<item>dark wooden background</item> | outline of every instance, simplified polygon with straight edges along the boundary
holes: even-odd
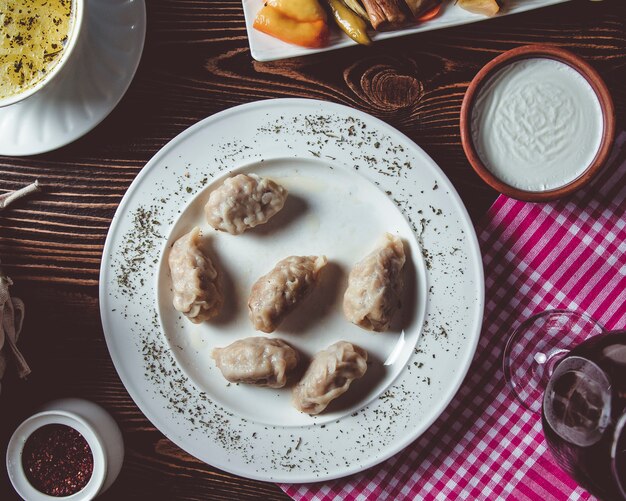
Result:
[[[532,12],[472,25],[433,32],[283,62],[261,63],[252,60],[247,42],[241,0],[147,0],[148,28],[144,54],[134,82],[118,107],[100,126],[80,140],[55,152],[28,158],[0,157],[0,193],[39,179],[46,191],[0,214],[0,256],[5,270],[15,281],[14,293],[27,301],[27,318],[20,346],[34,371],[27,381],[18,381],[10,371],[2,384],[0,399],[0,448],[3,461],[8,439],[17,425],[43,403],[53,398],[73,396],[91,399],[106,407],[121,425],[126,443],[126,462],[118,481],[102,499],[277,499],[286,497],[276,485],[237,478],[197,461],[168,441],[138,410],[120,382],[105,346],[98,309],[98,273],[103,245],[112,216],[127,187],[148,160],[171,138],[206,116],[241,103],[279,97],[308,97],[343,103],[382,118],[412,138],[436,160],[458,189],[475,223],[498,195],[479,180],[468,165],[461,148],[458,122],[462,98],[470,80],[483,64],[502,52],[527,43],[552,43],[586,58],[602,75],[614,95],[620,131],[626,117],[626,0],[587,1],[578,0]],[[15,496],[3,467],[0,477],[0,499]]]

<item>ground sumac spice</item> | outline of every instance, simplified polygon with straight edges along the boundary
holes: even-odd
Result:
[[[52,424],[40,428],[30,435],[25,444],[22,455],[22,464],[27,478],[34,488],[48,495],[59,497],[69,496],[83,489],[91,477],[93,470],[93,456],[90,448],[85,438],[76,430],[68,425]]]

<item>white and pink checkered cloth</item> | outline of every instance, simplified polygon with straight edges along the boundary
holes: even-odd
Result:
[[[626,132],[618,138],[610,166],[589,186],[568,199],[544,204],[523,203],[501,195],[488,212],[479,232],[486,276],[486,311],[480,343],[466,380],[453,401],[437,422],[407,449],[378,466],[357,475],[331,482],[302,485],[282,485],[283,490],[294,499],[315,500],[490,499],[550,500],[573,499],[591,499],[590,495],[558,468],[546,447],[539,414],[528,411],[519,404],[506,385],[502,369],[502,354],[509,329],[524,319],[545,309],[562,308],[584,311],[609,329],[626,328]]]

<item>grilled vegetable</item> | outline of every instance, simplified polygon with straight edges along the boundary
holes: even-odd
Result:
[[[434,7],[418,17],[417,20],[419,22],[424,22],[430,20],[434,18],[438,15],[441,10],[442,6],[442,4],[440,3]]]
[[[312,22],[321,20],[326,21],[327,18],[325,10],[317,0],[266,0],[265,4],[275,8],[276,9],[286,16],[300,22]]]
[[[419,18],[423,14],[437,6],[437,4],[441,4],[441,0],[405,0],[406,5],[412,13],[415,18]]]
[[[281,11],[270,5],[265,5],[259,12],[256,17],[253,25],[255,29],[286,42],[306,47],[314,48],[323,46],[327,43],[328,35],[328,28],[325,20],[319,20],[308,22],[301,22],[285,15]]]
[[[359,0],[344,0],[344,3],[352,10],[369,23],[369,18],[367,14],[367,13],[362,5]]]
[[[500,8],[499,3],[495,0],[458,0],[457,3],[460,7],[468,11],[473,13],[480,14],[488,16],[492,16],[499,12]]]
[[[404,8],[404,0],[363,0],[363,3],[371,23],[374,29],[377,29],[382,26],[387,25],[396,26],[404,23],[407,19]]]
[[[371,44],[371,40],[367,33],[367,23],[353,11],[341,0],[327,0],[337,24],[350,38],[360,44],[367,45]]]

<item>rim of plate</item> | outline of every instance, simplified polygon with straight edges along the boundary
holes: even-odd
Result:
[[[132,182],[121,201],[112,219],[103,249],[99,280],[99,296],[101,320],[106,344],[115,368],[126,390],[144,416],[162,433],[170,440],[187,452],[182,439],[173,436],[161,417],[155,414],[149,414],[143,409],[149,409],[145,397],[133,387],[127,369],[114,359],[113,341],[111,331],[111,324],[102,305],[107,299],[107,279],[110,261],[106,256],[110,255],[113,235],[131,197],[151,168],[155,165],[172,149],[188,137],[210,123],[218,121],[237,113],[279,104],[286,107],[309,106],[314,104],[323,105],[328,113],[334,108],[349,113],[380,128],[392,136],[398,137],[407,142],[429,161],[431,166],[447,184],[448,194],[458,211],[462,222],[465,226],[469,247],[470,265],[475,268],[480,279],[475,284],[478,300],[470,336],[468,336],[468,348],[459,358],[459,369],[454,376],[454,382],[445,397],[437,402],[426,415],[421,425],[412,430],[387,449],[374,456],[353,464],[337,473],[315,476],[309,473],[298,472],[288,475],[278,472],[271,479],[257,471],[244,471],[217,457],[209,464],[224,471],[251,479],[279,483],[307,483],[327,481],[345,477],[365,470],[381,463],[404,449],[422,435],[442,414],[457,393],[467,374],[479,342],[484,310],[485,286],[482,260],[478,239],[467,210],[452,183],[433,159],[409,137],[380,119],[359,110],[340,104],[315,99],[299,98],[277,98],[250,102],[223,110],[201,120],[178,134],[154,154]]]

